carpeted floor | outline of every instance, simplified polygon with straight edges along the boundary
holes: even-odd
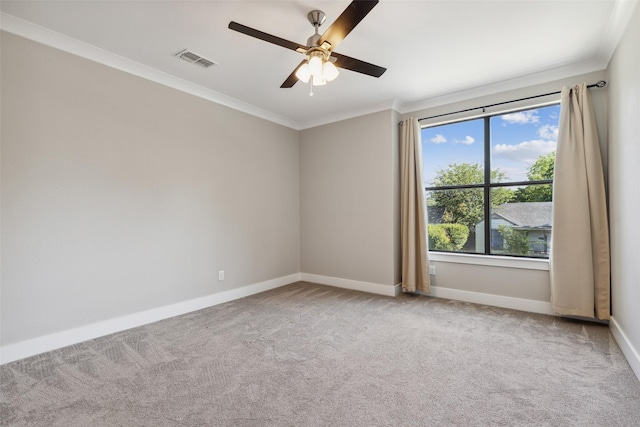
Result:
[[[306,283],[297,283],[268,292],[8,364],[0,367],[2,400],[1,413],[2,426],[466,426],[640,426],[640,385],[606,326],[446,300],[404,295],[392,298]]]

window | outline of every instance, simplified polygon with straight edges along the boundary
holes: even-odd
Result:
[[[554,105],[446,124],[423,127],[422,132],[424,177],[428,214],[429,250],[436,251],[548,258],[551,232],[553,177],[560,105]]]

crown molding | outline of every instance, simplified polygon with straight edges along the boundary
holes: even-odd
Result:
[[[605,70],[627,28],[636,7],[640,0],[615,0],[613,6],[608,24],[595,56],[578,62],[552,64],[543,69],[533,70],[519,76],[510,79],[468,88],[452,93],[443,93],[419,101],[402,103],[398,106],[397,111],[402,114],[407,114],[426,109],[468,100],[494,94],[564,79],[584,74]]]
[[[608,65],[615,51],[627,28],[637,6],[640,0],[617,0],[614,3],[608,24],[596,55],[598,61]]]
[[[396,104],[396,100],[388,100],[356,109],[342,111],[303,122],[299,122],[284,116],[262,109],[228,96],[131,60],[108,51],[29,22],[0,11],[0,30],[4,31],[42,44],[101,64],[207,100],[299,131],[305,129],[369,114],[394,108]]]
[[[298,123],[300,126],[298,130],[302,130],[350,119],[387,110],[396,109],[397,100],[393,99],[367,105],[366,107],[340,111],[331,114]]]
[[[296,130],[300,129],[300,124],[291,119],[254,106],[196,84],[128,59],[92,45],[88,44],[5,13],[0,11],[0,30],[52,47],[128,73],[216,103]]]
[[[398,106],[398,112],[402,114],[407,114],[431,108],[460,102],[504,92],[521,89],[525,87],[533,86],[599,71],[605,70],[607,65],[596,59],[593,58],[576,63],[554,67],[549,69],[525,74],[521,76],[480,86],[467,88],[457,92],[443,94],[419,101],[411,103],[404,103]]]
[[[335,112],[321,117],[298,121],[252,105],[204,87],[128,59],[5,13],[0,11],[0,29],[8,32],[137,76],[248,114],[297,130],[302,130],[390,109],[405,114],[480,97],[563,79],[606,69],[611,58],[640,0],[615,0],[605,32],[595,57],[578,62],[553,64],[542,69],[532,70],[525,74],[509,79],[467,88],[453,93],[441,93],[419,101],[403,102],[396,99],[383,101],[360,108]]]

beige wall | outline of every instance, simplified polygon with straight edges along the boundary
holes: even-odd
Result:
[[[2,255],[1,300],[2,346],[80,326],[298,273],[300,268],[298,132],[10,34],[2,33],[1,50],[2,127],[1,132]],[[218,282],[218,270],[225,270],[226,280]]]
[[[549,271],[524,268],[519,268],[435,261],[430,262],[436,267],[436,275],[431,276],[431,287],[444,288],[468,292],[481,293],[503,297],[516,298],[545,302],[550,302]],[[502,305],[496,300],[495,305]]]
[[[609,65],[608,74],[610,82],[609,97],[609,187],[612,271],[612,315],[620,328],[625,333],[630,345],[636,349],[635,373],[640,377],[640,273],[637,259],[640,230],[638,218],[640,218],[640,193],[638,186],[640,179],[640,7],[637,7],[628,28]]]
[[[432,277],[432,286],[470,292],[474,292],[545,302],[550,302],[549,272],[545,270],[468,264],[439,261],[431,261],[436,267],[436,275]],[[603,71],[538,85],[502,93],[434,107],[405,114],[401,117],[413,117],[420,118],[472,108],[542,94],[559,91],[563,85],[569,85],[585,81],[590,84],[607,77]],[[607,147],[607,88],[592,90],[603,159],[606,169]],[[445,119],[469,117],[474,113],[465,113],[465,115],[451,116]],[[521,103],[508,105],[506,108],[521,108],[525,106]],[[506,107],[495,107],[492,112]]]
[[[397,144],[397,116],[390,110],[300,131],[300,142],[301,240],[301,266],[304,273],[391,286],[395,285],[399,277],[397,263],[397,212],[394,203],[398,197],[396,188],[398,163]]]

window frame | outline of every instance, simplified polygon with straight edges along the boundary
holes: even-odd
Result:
[[[491,118],[506,114],[532,110],[556,105],[560,107],[560,99],[552,101],[493,112],[479,115],[451,120],[447,120],[421,125],[420,129],[431,128],[474,120],[483,119],[483,136],[484,140],[483,153],[484,183],[475,184],[453,185],[424,187],[425,194],[429,191],[483,189],[483,219],[488,226],[484,226],[484,252],[461,252],[429,249],[429,253],[469,257],[489,257],[503,259],[539,260],[548,263],[549,256],[534,257],[529,255],[509,254],[502,253],[498,254],[491,253],[491,190],[495,188],[537,185],[553,185],[553,179],[527,181],[491,182],[491,129],[490,122]]]

